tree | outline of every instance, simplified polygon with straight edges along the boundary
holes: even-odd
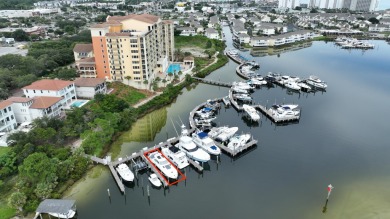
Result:
[[[26,158],[21,166],[19,166],[19,172],[21,177],[26,179],[30,181],[31,182],[44,182],[51,183],[56,181],[56,163],[52,160],[44,153],[35,153],[31,154]]]
[[[131,76],[125,76],[126,81],[127,79],[128,85],[128,87],[131,79]]]
[[[12,193],[8,200],[8,204],[10,207],[18,209],[20,211],[24,210],[23,209],[23,207],[26,203],[27,198],[25,194],[21,192],[16,192]]]
[[[30,39],[29,35],[24,31],[22,29],[18,29],[14,31],[12,35],[13,38],[17,41],[29,41]]]
[[[373,24],[379,24],[379,20],[377,18],[373,17],[372,17],[367,20]]]
[[[165,87],[167,80],[165,78],[161,81],[164,83],[164,87]]]
[[[206,49],[208,49],[212,47],[212,43],[209,39],[206,44]]]

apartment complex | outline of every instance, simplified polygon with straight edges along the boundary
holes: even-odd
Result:
[[[300,4],[299,0],[279,0],[278,3],[278,8],[290,8],[294,9],[295,7],[300,6]]]
[[[75,50],[75,58],[81,77],[89,77],[102,78],[111,81],[120,81],[128,83],[134,86],[140,85],[144,80],[151,81],[156,73],[163,72],[167,69],[169,62],[174,60],[174,43],[173,22],[162,20],[157,16],[146,14],[132,14],[125,16],[108,16],[105,23],[98,24],[90,28],[91,32],[93,53],[87,45],[82,46],[76,45]]]
[[[315,7],[319,8],[334,9],[338,9],[345,8],[354,11],[375,11],[375,10],[378,6],[379,0],[310,0],[309,7],[315,8]]]

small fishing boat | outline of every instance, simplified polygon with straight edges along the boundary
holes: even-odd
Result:
[[[122,163],[121,165],[120,163],[116,169],[118,173],[121,177],[122,179],[126,181],[131,182],[134,180],[134,175],[130,169],[126,164]]]
[[[238,127],[231,127],[226,129],[217,136],[217,140],[218,139],[222,141],[226,141],[232,137],[238,130]]]
[[[152,173],[154,174],[151,174],[148,178],[148,179],[151,183],[153,186],[157,187],[161,187],[162,183],[161,182],[158,178],[156,174]]]

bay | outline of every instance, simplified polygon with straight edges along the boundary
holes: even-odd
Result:
[[[70,190],[66,197],[76,199],[79,218],[275,218],[390,218],[390,192],[390,162],[389,133],[390,127],[388,111],[390,107],[390,47],[385,41],[369,41],[377,46],[372,50],[343,50],[329,42],[314,42],[307,48],[259,57],[252,57],[261,64],[260,74],[266,75],[269,71],[298,76],[304,78],[313,74],[328,82],[328,91],[305,94],[290,93],[279,87],[259,89],[252,95],[257,103],[269,106],[274,103],[297,103],[303,108],[300,123],[283,126],[276,126],[264,117],[258,126],[249,126],[233,108],[222,109],[215,123],[221,125],[238,126],[241,132],[250,132],[259,142],[256,148],[235,159],[222,154],[220,163],[210,162],[203,174],[199,174],[193,168],[186,168],[187,181],[173,186],[166,190],[150,188],[150,199],[147,195],[147,175],[143,174],[137,183],[126,188],[126,195],[121,194],[108,170],[104,168],[97,168]],[[128,155],[145,147],[149,147],[176,135],[172,121],[178,129],[182,121],[187,125],[189,113],[195,106],[209,99],[228,95],[228,88],[198,84],[185,89],[175,102],[140,119],[132,128],[120,137],[118,147],[112,149],[113,153],[123,156]],[[227,65],[215,71],[206,78],[229,82],[241,79],[235,73],[236,63],[230,61]],[[327,194],[326,187],[330,182],[335,188],[328,203],[326,213],[322,213]],[[228,48],[232,48],[230,31],[224,27]],[[248,51],[243,55],[252,58]],[[108,197],[107,189],[110,189],[111,198]]]

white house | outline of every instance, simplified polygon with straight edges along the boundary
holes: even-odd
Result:
[[[214,39],[220,39],[219,34],[214,28],[207,28],[205,31],[205,35],[207,38]]]
[[[70,106],[73,100],[77,99],[76,94],[75,85],[74,87],[74,82],[70,81],[44,79],[32,83],[31,85],[26,86],[22,88],[24,95],[28,98],[32,98],[37,96],[54,97],[61,97],[61,104],[64,106]]]
[[[253,47],[267,47],[269,46],[269,42],[267,41],[271,38],[267,37],[252,37],[250,40],[250,45]]]
[[[47,117],[51,118],[53,117],[57,117],[61,116],[62,111],[63,107],[62,102],[63,97],[56,97],[42,96],[41,96],[34,97],[33,103],[30,106],[30,111],[31,119],[33,120],[37,118]]]
[[[250,36],[248,34],[242,33],[238,35],[238,39],[241,45],[242,42],[243,43],[250,43]]]
[[[385,32],[390,31],[390,25],[378,24],[372,24],[374,25],[369,25],[368,31],[371,32]]]
[[[183,31],[179,34],[182,36],[192,36],[197,35],[197,33],[195,29],[196,28],[190,27],[180,27],[182,28],[178,28],[176,29]]]
[[[77,78],[74,82],[76,89],[76,94],[78,98],[93,99],[96,94],[106,94],[107,90],[105,79],[99,78]]]
[[[32,120],[30,112],[30,107],[33,103],[33,98],[17,97],[11,97],[8,99],[6,99],[12,103],[12,105],[11,106],[14,112],[15,118],[16,118],[16,122],[20,124],[20,123],[27,122],[31,122]]]
[[[5,100],[0,102],[0,133],[3,133],[11,131],[16,129],[17,128],[17,124],[14,112],[13,111],[11,106],[12,104],[12,102],[8,100]]]

